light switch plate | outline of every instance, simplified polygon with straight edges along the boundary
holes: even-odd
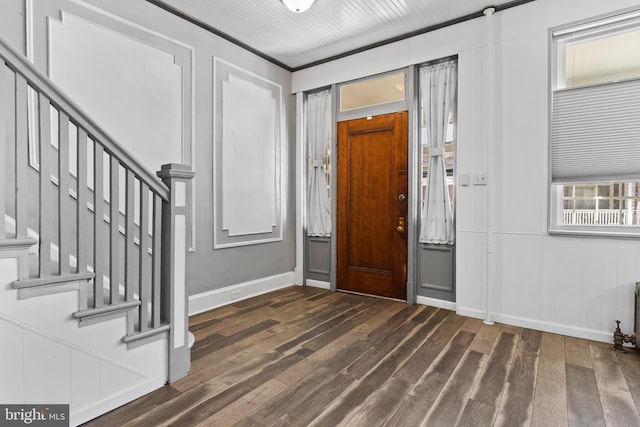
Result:
[[[478,173],[473,175],[473,185],[487,185],[487,177],[485,173]]]

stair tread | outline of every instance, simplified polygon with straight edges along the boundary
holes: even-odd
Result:
[[[119,311],[124,311],[135,308],[142,303],[138,300],[132,301],[125,301],[114,304],[106,305],[102,307],[82,309],[73,313],[73,318],[81,319],[93,316],[98,316],[103,314],[107,314]]]
[[[154,328],[150,328],[144,331],[131,333],[126,335],[122,338],[122,342],[127,343],[143,339],[147,337],[155,335],[161,333],[170,331],[170,326],[168,323]]]
[[[29,237],[12,237],[8,238],[6,237],[1,239],[0,240],[0,249],[9,250],[23,249],[27,249],[33,245],[37,244],[37,240],[33,238]]]
[[[72,273],[64,275],[59,275],[44,277],[30,278],[20,279],[15,281],[11,284],[14,289],[21,289],[58,284],[62,284],[74,281],[85,280],[89,280],[94,278],[95,274],[91,272],[85,272],[83,273]]]

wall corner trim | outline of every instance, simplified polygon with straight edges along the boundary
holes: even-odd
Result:
[[[189,316],[194,315],[239,301],[267,293],[273,291],[294,285],[294,271],[262,278],[201,293],[189,297]]]
[[[296,266],[294,270],[294,284],[297,285],[302,285],[304,282],[304,272],[302,267],[298,266]]]

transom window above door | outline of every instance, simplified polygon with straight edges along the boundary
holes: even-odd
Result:
[[[340,112],[386,104],[397,102],[405,100],[405,72],[401,71],[351,83],[346,83],[340,87]]]

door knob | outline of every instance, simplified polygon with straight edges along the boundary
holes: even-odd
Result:
[[[403,194],[400,194],[398,197],[399,201],[404,201],[406,198],[407,197]]]
[[[405,219],[402,217],[400,217],[398,221],[398,225],[396,229],[398,232],[403,234],[405,231]]]

